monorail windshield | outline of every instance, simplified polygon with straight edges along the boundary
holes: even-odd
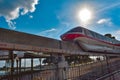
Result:
[[[73,29],[67,32],[67,33],[74,32],[82,32],[82,28],[81,27],[77,27]]]

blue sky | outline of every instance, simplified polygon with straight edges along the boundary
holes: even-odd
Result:
[[[59,36],[70,29],[77,26],[82,26],[99,33],[103,34],[110,33],[120,40],[120,0],[78,0],[0,0],[0,27],[8,29],[12,29],[18,31],[34,34],[48,37],[56,39],[60,39]],[[78,13],[82,8],[86,8],[92,12],[92,19],[87,24],[83,24],[79,19],[78,17]]]

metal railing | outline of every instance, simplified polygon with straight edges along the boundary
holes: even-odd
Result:
[[[119,72],[116,70],[119,70],[120,68],[120,59],[118,58],[116,59],[114,59],[108,60],[109,65],[108,66],[106,60],[94,62],[90,62],[85,64],[79,64],[65,68],[61,68],[55,67],[54,66],[49,68],[49,66],[45,66],[45,67],[38,70],[33,69],[33,71],[29,71],[17,72],[19,73],[13,72],[12,76],[11,74],[7,74],[2,76],[0,76],[0,80],[108,80],[106,79],[104,79],[114,75],[114,74]],[[110,80],[115,80],[116,79],[112,79]],[[111,79],[108,79],[109,80]]]
[[[118,71],[115,71],[111,73],[105,75],[101,77],[96,79],[97,80],[112,80],[110,79],[115,80],[119,80],[120,79],[119,74],[120,76],[120,70],[116,70]]]

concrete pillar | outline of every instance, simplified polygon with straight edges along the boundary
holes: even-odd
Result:
[[[21,58],[19,58],[19,80],[21,79]]]
[[[31,58],[31,80],[33,79],[33,58]]]
[[[14,55],[12,50],[9,51],[9,56],[11,60],[11,73],[10,71],[11,75],[11,80],[13,80],[14,67]]]
[[[19,58],[19,73],[21,73],[21,58]]]
[[[42,67],[41,62],[41,58],[39,58],[40,65],[39,69],[40,68],[41,71],[41,65]]]
[[[33,58],[31,58],[31,71],[33,71]]]
[[[65,80],[67,78],[66,73],[67,75],[68,65],[67,61],[65,61],[65,56],[63,55],[58,55],[58,76],[59,80]]]

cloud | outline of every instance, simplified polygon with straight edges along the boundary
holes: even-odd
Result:
[[[120,6],[120,3],[114,3],[106,7],[102,8],[97,11],[98,13],[101,12],[102,12],[109,9],[116,7],[116,6]]]
[[[69,27],[71,25],[70,22],[61,20],[64,19],[59,15],[57,15],[56,18],[58,19],[62,26]]]
[[[116,34],[119,34],[120,36],[120,30],[118,30],[117,29]]]
[[[15,29],[16,28],[15,23],[9,20],[7,22],[9,27],[12,29]]]
[[[101,20],[97,21],[98,24],[102,24],[108,21],[109,20],[103,19],[99,19]]]
[[[53,28],[49,29],[51,30],[46,30],[39,33],[37,34],[39,35],[48,37],[53,38],[54,38],[55,32],[57,32],[57,29]]]
[[[50,28],[52,29],[41,32],[43,33],[47,33],[56,31],[56,29],[54,28]]]
[[[105,24],[111,26],[113,24],[111,20],[112,19],[107,18],[107,19],[104,18],[99,20],[98,19],[97,24]]]
[[[35,11],[36,7],[35,9],[35,5],[39,4],[38,3],[38,0],[11,0],[13,1],[7,0],[1,0],[0,3],[0,16],[2,16],[7,20],[5,21],[9,23],[8,24],[11,28],[15,28],[14,24],[12,23],[12,19],[13,20],[17,19],[20,15],[24,15],[28,13],[28,12],[32,12],[31,13]]]
[[[32,15],[28,15],[30,16],[28,17],[32,19],[34,17]]]
[[[71,26],[70,25],[70,23],[66,22],[61,22],[61,24],[67,27]]]
[[[113,36],[115,36],[116,39],[120,40],[120,30],[115,30],[117,31],[112,32]]]

